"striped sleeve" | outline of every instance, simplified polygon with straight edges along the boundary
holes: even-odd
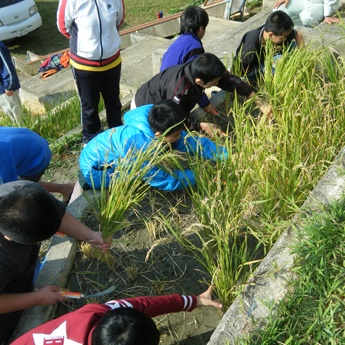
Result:
[[[0,76],[1,79],[5,89],[11,91],[12,89],[13,83],[13,79],[14,77],[10,67],[8,64],[10,63],[6,57],[2,52],[0,49],[0,58],[2,61],[2,67],[0,63],[0,67],[1,69],[0,71],[1,75]]]
[[[120,7],[121,9],[117,19],[117,24],[116,22],[117,28],[121,28],[120,27],[122,24],[124,20],[125,16],[125,8],[124,1],[122,0],[120,0],[121,4]]]
[[[127,308],[125,307],[135,308],[142,311],[152,318],[159,315],[183,311],[192,311],[196,306],[197,300],[194,295],[181,295],[176,294],[172,295],[151,297],[143,297],[131,298],[123,300],[119,300],[107,302],[106,305],[113,309],[120,308]]]
[[[71,28],[73,23],[73,19],[69,11],[68,12],[67,4],[68,0],[60,0],[58,5],[57,16],[57,26],[59,30],[62,34],[68,38],[72,37],[69,33],[69,29]],[[72,0],[71,0],[69,1],[74,1]]]

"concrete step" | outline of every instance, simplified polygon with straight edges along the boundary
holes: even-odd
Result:
[[[20,95],[23,104],[33,112],[37,114],[42,114],[46,112],[44,103],[55,104],[59,103],[62,100],[66,100],[75,95],[76,88],[71,68],[69,67],[45,79],[42,79],[40,74],[38,74],[21,82]]]
[[[169,46],[170,40],[160,37],[139,33],[133,33],[131,36],[132,45],[121,51],[122,60],[121,81],[120,87],[122,92],[135,92],[139,87],[153,76],[152,63],[152,53],[162,47]]]

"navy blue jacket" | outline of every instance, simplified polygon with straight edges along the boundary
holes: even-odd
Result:
[[[180,36],[170,45],[168,49],[163,56],[160,72],[171,66],[183,64],[191,61],[201,54],[205,52],[200,39],[195,35],[191,33],[187,33]],[[197,104],[202,108],[209,106],[210,102],[206,94],[204,92]]]
[[[20,86],[19,80],[12,61],[9,49],[7,47],[4,43],[0,41],[0,94],[4,94],[5,90],[14,91],[19,90]]]

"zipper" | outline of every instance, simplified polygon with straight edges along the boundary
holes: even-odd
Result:
[[[99,62],[101,67],[102,65],[103,52],[102,35],[102,26],[101,19],[98,6],[97,1],[98,0],[95,0],[95,3],[97,11],[99,21],[100,31],[100,36],[99,41],[100,39],[101,53],[100,60]]]

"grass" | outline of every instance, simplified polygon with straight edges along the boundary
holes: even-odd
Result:
[[[296,345],[303,344],[345,344],[344,322],[345,290],[343,283],[345,272],[345,197],[340,200],[333,202],[328,209],[324,209],[318,214],[314,214],[312,218],[307,220],[305,226],[299,233],[299,242],[293,246],[292,252],[297,254],[298,259],[293,270],[298,275],[299,279],[291,284],[295,292],[280,304],[276,317],[272,315],[267,319],[269,323],[265,331],[256,330],[249,339],[240,342],[247,345],[258,344],[262,345],[281,344],[292,344]]]
[[[26,59],[26,52],[31,51],[39,55],[44,55],[58,51],[69,47],[69,40],[58,31],[56,24],[56,14],[58,6],[58,1],[48,0],[44,1],[40,0],[35,1],[42,19],[43,24],[40,29],[35,32],[6,43],[12,55],[22,59]],[[122,30],[157,19],[157,12],[162,11],[164,15],[171,14],[182,10],[185,5],[201,3],[203,1],[169,0],[162,1],[150,0],[125,0],[125,6],[126,14],[124,22],[120,29]]]
[[[81,111],[79,99],[77,95],[66,101],[62,99],[57,103],[52,104],[46,103],[45,106],[47,112],[43,115],[32,115],[30,111],[24,107],[23,110],[24,114],[22,127],[28,128],[30,129],[49,141],[50,143],[58,139],[69,131],[80,125],[80,115]],[[16,127],[17,125],[12,122],[7,116],[0,112],[0,126],[7,126]],[[101,112],[104,108],[104,102],[102,96],[98,108],[98,112]]]

